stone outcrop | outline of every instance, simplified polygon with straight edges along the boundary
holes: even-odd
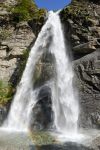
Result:
[[[100,6],[99,2],[94,1],[90,0],[85,1],[81,0],[80,1],[76,0],[73,0],[71,4],[60,12],[62,22],[64,25],[64,31],[66,39],[69,41],[71,40],[72,50],[74,62],[73,60],[73,67],[75,71],[75,86],[77,86],[79,93],[80,114],[80,121],[79,126],[84,127],[98,128],[100,129],[100,101]]]
[[[91,0],[83,0],[77,1],[79,0],[73,0],[70,5],[63,9],[60,14],[61,16],[62,23],[64,24],[65,28],[65,35],[67,35],[69,33],[69,37],[71,34],[70,40],[71,38],[72,49],[75,56],[78,57],[83,56],[90,53],[94,51],[98,48],[100,47],[100,7],[99,2],[97,3]],[[72,31],[70,32],[68,31]]]
[[[75,81],[75,85],[76,83],[79,92],[79,96],[80,110],[80,126],[84,127],[99,128],[100,128],[100,49],[97,50],[97,51],[87,55],[73,62],[74,66],[76,80]]]

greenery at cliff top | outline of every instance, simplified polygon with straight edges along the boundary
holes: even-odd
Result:
[[[17,0],[17,5],[15,7],[11,7],[10,10],[12,12],[13,16],[13,21],[18,22],[23,21],[27,21],[33,19],[37,19],[35,20],[40,21],[41,17],[42,19],[45,13],[45,10],[43,9],[38,9],[36,5],[33,1],[34,0]]]
[[[12,100],[13,92],[14,91],[12,86],[11,85],[6,83],[1,80],[0,81],[0,105],[4,105],[8,103],[8,102]]]

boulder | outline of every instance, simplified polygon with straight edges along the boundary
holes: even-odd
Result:
[[[87,54],[91,53],[96,50],[96,47],[99,46],[99,42],[98,44],[97,39],[93,39],[95,40],[82,44],[81,44],[77,46],[73,47],[73,51],[76,55],[81,54]]]

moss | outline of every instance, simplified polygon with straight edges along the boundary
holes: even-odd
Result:
[[[18,1],[17,5],[13,8],[10,8],[10,10],[12,13],[13,17],[12,18],[14,22],[28,21],[34,18],[36,18],[38,21],[42,16],[42,14],[43,16],[45,12],[44,9],[38,9],[34,2],[31,0],[16,0]]]
[[[0,81],[0,105],[4,105],[11,101],[14,93],[14,90],[11,84],[5,82],[1,80]]]
[[[34,144],[37,145],[45,145],[57,143],[57,142],[53,136],[48,132],[44,131],[33,131],[35,132],[31,132],[30,135],[32,139]]]

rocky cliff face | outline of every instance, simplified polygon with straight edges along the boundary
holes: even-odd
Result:
[[[16,24],[14,24],[14,22],[10,20],[11,16],[12,15],[10,11],[8,11],[9,7],[12,7],[9,5],[15,5],[17,1],[6,1],[2,3],[0,3],[1,7],[0,8],[0,80],[4,80],[9,81],[14,72],[17,67],[18,63],[20,60],[25,50],[28,49],[31,44],[35,39],[35,35],[30,27],[27,22],[20,22]]]
[[[67,40],[71,40],[73,56],[74,56],[73,67],[75,71],[75,86],[77,86],[79,93],[80,113],[80,121],[79,125],[83,127],[100,128],[100,101],[100,77],[99,79],[100,73],[100,2],[91,0],[87,1],[83,0],[79,1],[77,0],[73,0],[71,4],[69,6],[62,10],[61,14],[60,12],[62,22],[64,25],[65,30],[64,30]]]

